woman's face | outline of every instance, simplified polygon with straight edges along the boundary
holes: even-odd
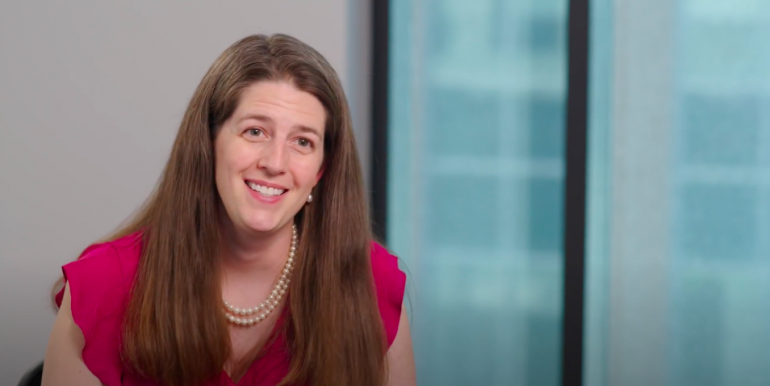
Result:
[[[321,176],[324,156],[323,149],[326,114],[324,107],[316,97],[298,89],[288,82],[276,81],[261,81],[253,84],[243,90],[238,106],[232,115],[221,127],[215,138],[215,177],[217,189],[226,212],[236,231],[257,232],[272,232],[292,223],[292,219],[304,205]]]

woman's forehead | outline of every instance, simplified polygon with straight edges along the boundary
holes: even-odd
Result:
[[[252,84],[243,90],[240,99],[233,116],[236,120],[241,121],[249,119],[259,120],[269,124],[285,124],[310,129],[323,133],[326,120],[326,110],[319,100],[312,94],[298,89],[289,82],[262,81]]]

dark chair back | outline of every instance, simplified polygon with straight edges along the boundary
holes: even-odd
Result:
[[[22,378],[18,385],[19,386],[40,386],[42,381],[43,361],[36,366],[27,372]]]

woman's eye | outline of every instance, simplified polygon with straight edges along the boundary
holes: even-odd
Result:
[[[246,132],[251,136],[257,137],[263,135],[263,133],[261,129],[254,128],[246,130],[248,131]]]
[[[310,141],[304,138],[300,138],[297,143],[302,147],[310,147],[311,143]]]

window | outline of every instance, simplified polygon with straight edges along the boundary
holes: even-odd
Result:
[[[564,159],[564,119],[566,80],[566,1],[476,0],[432,1],[390,1],[390,78],[388,145],[388,246],[401,258],[412,279],[408,284],[419,385],[508,385],[557,386],[560,379],[563,258],[562,247]]]

